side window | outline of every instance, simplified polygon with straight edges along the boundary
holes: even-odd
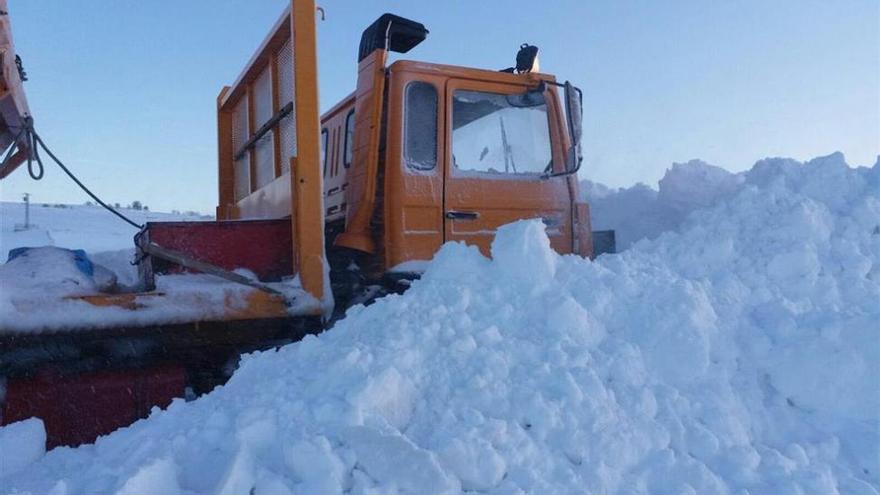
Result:
[[[406,166],[412,169],[425,171],[435,169],[437,160],[437,125],[438,97],[436,89],[433,85],[422,82],[413,82],[407,85],[405,92],[404,137],[404,159]]]
[[[455,171],[489,174],[539,174],[552,170],[552,157],[547,104],[542,94],[508,95],[473,91],[457,90],[453,96],[452,134],[453,162]]]
[[[347,169],[351,166],[352,160],[352,150],[354,127],[354,110],[351,110],[346,117],[345,124],[344,156],[343,166]]]
[[[329,134],[327,128],[322,128],[321,133],[321,141],[320,158],[322,163],[323,169],[323,176],[326,177],[327,175],[327,157],[328,153],[327,149],[328,145],[328,136]]]

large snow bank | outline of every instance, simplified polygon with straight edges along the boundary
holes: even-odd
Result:
[[[625,250],[640,239],[652,239],[664,232],[677,229],[692,211],[711,206],[738,190],[744,179],[743,174],[733,174],[723,169],[698,160],[692,160],[686,163],[674,163],[659,182],[657,190],[641,183],[629,188],[611,189],[604,185],[587,180],[580,182],[581,197],[590,203],[593,228],[597,230],[615,230],[618,251]]]
[[[773,159],[756,165],[724,201],[693,214],[675,231],[596,262],[553,253],[538,221],[519,222],[501,229],[492,247],[493,261],[458,243],[444,246],[421,279],[403,296],[389,296],[366,308],[356,307],[330,331],[278,350],[248,356],[227,385],[193,402],[176,401],[168,409],[84,447],[51,451],[36,463],[0,481],[5,492],[60,493],[356,493],[589,493],[877,494],[879,482],[880,355],[880,167],[851,169],[836,155],[805,164]]]

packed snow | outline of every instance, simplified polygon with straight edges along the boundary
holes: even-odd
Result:
[[[156,277],[156,290],[148,293],[139,292],[136,267],[132,266],[133,250],[99,253],[92,258],[109,264],[113,269],[94,263],[92,274],[83,273],[76,264],[75,255],[70,250],[53,247],[34,248],[0,266],[0,332],[26,333],[108,328],[129,325],[167,324],[228,319],[235,319],[237,311],[245,308],[257,289],[205,274],[169,274]],[[267,285],[286,297],[286,310],[291,314],[313,313],[320,310],[321,304],[303,290],[297,277]],[[94,305],[82,297],[103,294],[113,295],[133,293],[131,301],[123,300],[117,305]],[[240,268],[237,273],[256,280],[252,272]],[[117,278],[121,278],[131,285],[120,284]]]
[[[715,192],[681,182],[671,188],[690,212],[652,240],[639,241],[622,253],[590,260],[553,253],[540,221],[522,221],[500,228],[488,260],[474,248],[455,243],[445,245],[406,294],[387,296],[368,307],[356,306],[328,332],[279,349],[246,356],[228,384],[192,402],[177,400],[167,409],[83,447],[56,449],[34,458],[40,435],[7,433],[14,425],[0,429],[0,451],[16,464],[0,482],[3,493],[66,494],[123,493],[311,494],[476,493],[880,494],[880,165],[851,169],[837,153],[804,164],[782,159],[764,160],[737,177],[695,163],[674,168],[671,176],[705,172]],[[594,204],[595,222],[606,221]]]
[[[0,234],[0,332],[25,332],[90,329],[129,325],[159,324],[222,319],[237,308],[244,308],[255,289],[203,274],[166,275],[158,278],[155,294],[139,295],[130,303],[137,311],[124,306],[96,306],[77,297],[100,294],[135,292],[138,288],[137,268],[132,264],[135,254],[133,237],[138,231],[98,206],[32,204],[30,208],[30,229],[23,229],[25,210],[24,203],[0,203],[3,222]],[[312,311],[321,304],[303,291],[298,279],[269,284],[288,298],[290,313]],[[212,218],[196,214],[160,213],[126,208],[123,213],[137,223],[152,221],[204,221]],[[95,273],[83,273],[77,266],[72,249],[85,250]],[[27,254],[8,261],[9,250],[21,247],[31,247]]]

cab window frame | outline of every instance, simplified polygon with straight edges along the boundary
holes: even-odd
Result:
[[[328,148],[329,144],[329,131],[326,127],[322,127],[321,132],[321,145],[322,161],[323,177],[327,178],[328,166],[328,157],[330,153]]]
[[[402,162],[407,171],[415,173],[432,173],[437,170],[440,157],[440,151],[439,147],[440,141],[439,135],[440,127],[439,120],[441,108],[441,93],[435,84],[422,80],[410,80],[403,89],[402,136]],[[430,119],[424,118],[416,118],[411,111],[415,105],[410,99],[414,90],[428,88],[432,91],[433,103],[433,113]],[[426,146],[415,149],[411,144],[411,137],[427,137],[431,138],[433,147]],[[423,158],[410,155],[414,152],[427,153],[429,149],[433,151],[433,155],[425,163],[430,162],[430,166],[419,166],[419,160]],[[420,128],[419,123],[432,122],[432,127],[426,131],[410,134]]]
[[[475,84],[464,80],[460,80],[447,87],[447,105],[447,148],[450,177],[513,180],[542,180],[546,172],[530,168],[524,171],[483,170],[471,168],[459,167],[459,160],[456,156],[455,149],[456,141],[454,135],[456,97],[459,92],[480,94],[499,97],[511,97],[522,93],[528,90],[527,86],[514,86],[502,83],[484,86]],[[554,121],[558,116],[558,111],[553,93],[544,90],[542,94],[543,103],[535,106],[542,106],[546,118],[541,120],[542,127],[546,126],[547,137],[546,148],[548,160],[546,166],[552,171],[559,167],[559,157],[557,148]],[[478,119],[474,119],[459,127],[459,129],[469,124]],[[507,108],[520,108],[516,105],[510,104]]]
[[[355,125],[354,118],[355,110],[351,109],[346,115],[344,127],[343,162],[343,168],[348,169],[351,167],[353,159],[353,148],[354,126]]]

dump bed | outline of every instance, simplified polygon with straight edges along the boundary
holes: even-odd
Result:
[[[315,20],[314,1],[296,1],[278,20],[233,85],[223,88],[218,97],[218,220],[278,219],[287,218],[291,224],[291,264],[304,289],[316,298],[330,303],[325,284],[323,185],[320,155]]]

